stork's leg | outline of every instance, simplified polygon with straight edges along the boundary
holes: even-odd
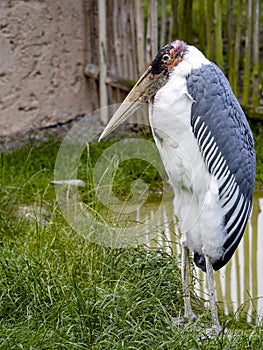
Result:
[[[220,326],[217,312],[217,308],[216,304],[215,295],[214,280],[213,269],[211,261],[211,258],[207,256],[205,256],[206,263],[207,277],[208,281],[209,295],[210,305],[212,317],[213,328],[216,332],[216,333],[220,334],[222,330],[221,326]]]
[[[182,277],[183,301],[184,299],[184,317],[186,321],[195,321],[198,319],[197,318],[193,312],[192,309],[190,297],[189,283],[189,251],[187,247],[183,245],[182,250],[182,265],[181,269]]]

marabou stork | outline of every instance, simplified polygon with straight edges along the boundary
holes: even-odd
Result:
[[[219,68],[205,57],[198,49],[178,39],[162,48],[111,119],[101,135],[100,139],[111,132],[145,102],[149,102],[149,118],[153,136],[174,192],[174,212],[179,221],[182,249],[182,280],[184,296],[184,321],[195,321],[196,317],[192,310],[189,289],[189,249],[194,253],[194,261],[197,266],[207,273],[213,329],[217,334],[221,332],[216,306],[213,270],[220,270],[230,259],[242,238],[251,210],[256,165],[253,137],[246,118],[231,88],[227,79]]]

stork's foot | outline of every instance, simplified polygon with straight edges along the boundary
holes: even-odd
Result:
[[[178,327],[181,327],[186,325],[190,323],[196,322],[197,321],[197,317],[193,312],[191,316],[192,317],[177,317],[173,318],[174,325]]]
[[[212,326],[214,327],[212,328],[215,334],[216,333],[218,335],[222,333],[223,331],[223,330],[220,325],[216,326]]]
[[[199,331],[201,335],[200,336],[201,339],[203,339],[215,337],[219,335],[223,332],[223,330],[220,326],[216,326],[214,325],[211,327],[207,328],[204,323],[196,322],[198,320],[197,316],[193,314],[191,318],[190,319],[186,317],[177,317],[173,318],[173,322],[176,327],[181,328],[179,327],[184,327],[192,323],[195,323],[195,329]]]
[[[188,320],[186,318],[182,317],[174,317],[173,320],[173,324],[177,327],[181,327],[185,326],[188,322]]]
[[[209,328],[202,327],[201,339],[203,339],[215,337],[219,335],[223,332],[223,329],[219,326],[220,327],[216,326],[211,326],[213,327]]]

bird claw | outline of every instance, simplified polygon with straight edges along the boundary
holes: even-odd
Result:
[[[189,322],[188,321],[186,318],[182,317],[177,317],[173,318],[173,324],[178,327],[180,327],[185,325]]]
[[[188,317],[177,317],[173,318],[173,321],[174,325],[178,327],[187,325],[188,324],[194,322],[196,322],[198,318],[197,317],[194,313],[193,313],[191,317],[190,318]]]
[[[219,326],[220,327],[216,326],[212,326],[211,328],[207,328],[203,327],[203,331],[200,337],[203,340],[208,338],[209,339],[213,337],[218,336],[223,332],[223,329]]]
[[[201,333],[200,338],[203,339],[201,340],[209,338],[208,339],[213,337],[218,336],[223,332],[223,329],[219,326],[217,326],[215,325],[207,329],[203,323],[196,323],[196,327]],[[173,320],[173,324],[177,327],[183,327],[191,323],[195,323],[198,319],[196,315],[194,313],[191,317],[190,322],[188,317],[174,317]]]

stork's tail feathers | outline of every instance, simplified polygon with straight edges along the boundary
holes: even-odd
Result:
[[[202,255],[196,252],[194,254],[194,261],[197,267],[201,268],[205,273],[206,271],[206,264],[205,257]]]
[[[235,250],[234,248],[232,251],[229,251],[224,254],[221,258],[217,260],[212,263],[213,269],[216,271],[222,268],[231,258]],[[204,272],[208,272],[206,270],[206,263],[204,255],[203,255],[196,252],[194,254],[194,262],[198,268],[201,268]],[[238,245],[239,241],[238,242],[236,245]]]

